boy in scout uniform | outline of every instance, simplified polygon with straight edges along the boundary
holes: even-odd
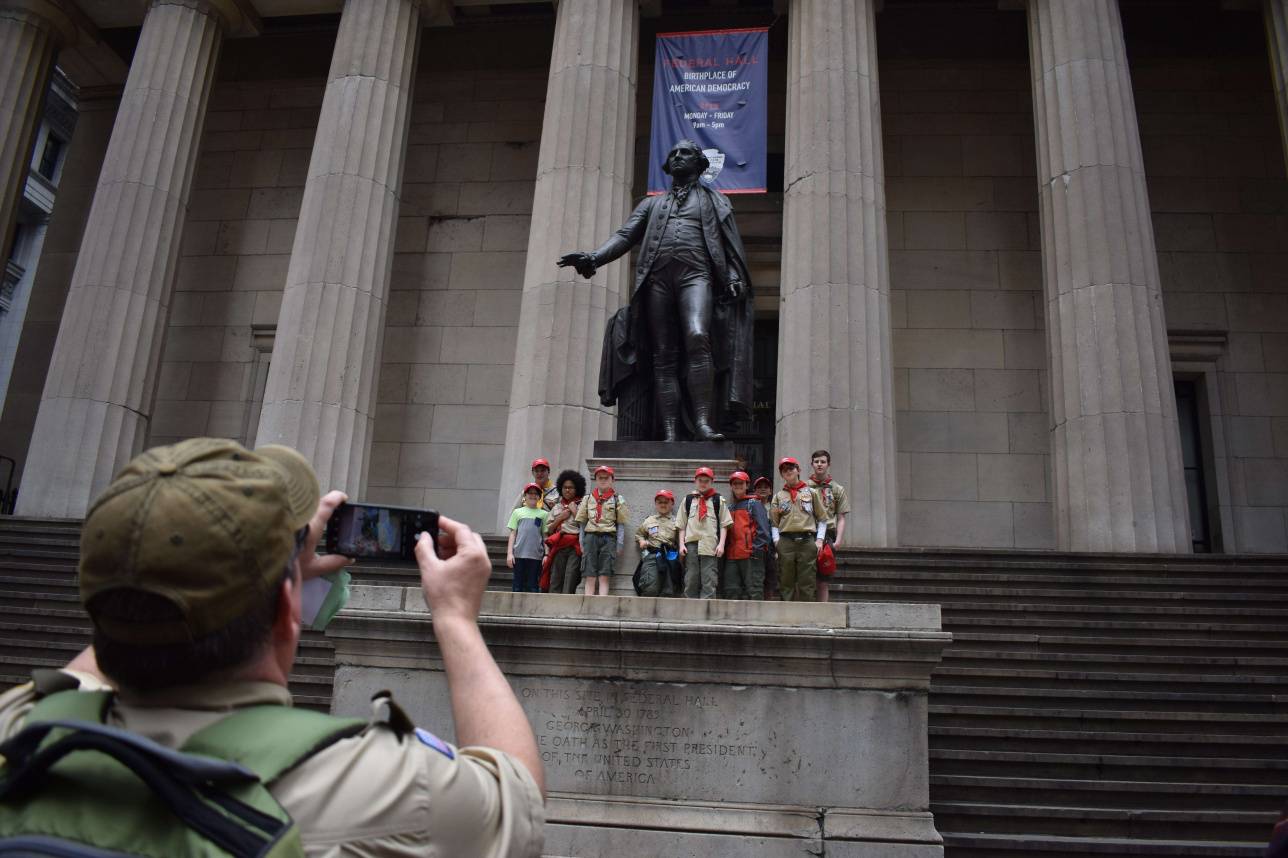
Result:
[[[560,494],[559,487],[550,478],[550,464],[546,458],[536,458],[531,464],[532,481],[536,483],[541,489],[541,497],[538,507],[547,510],[553,510],[559,500]],[[525,488],[516,501],[513,508],[517,509],[525,505],[524,497]]]
[[[542,763],[529,721],[479,633],[476,614],[492,568],[482,538],[462,524],[440,516],[437,552],[429,534],[421,534],[415,552],[448,684],[460,749],[414,726],[386,693],[375,699],[369,724],[294,708],[287,687],[300,639],[303,583],[353,562],[343,556],[314,554],[326,523],[345,496],[336,490],[319,499],[319,485],[308,462],[292,449],[272,445],[250,451],[227,439],[198,438],[147,451],[129,463],[93,504],[85,521],[78,570],[81,601],[93,622],[93,643],[60,671],[48,671],[0,696],[0,740],[65,717],[104,724],[179,750],[195,736],[209,765],[213,747],[260,775],[271,796],[294,821],[308,858],[353,855],[539,856],[543,843]],[[158,854],[147,847],[164,833],[139,824],[148,802],[110,804],[90,777],[74,755],[63,759],[58,790],[47,797],[41,785],[0,805],[5,831],[73,840],[112,853]],[[300,734],[327,732],[327,737],[299,752]],[[112,825],[93,825],[107,812],[121,817]],[[170,816],[165,832],[185,824]],[[282,768],[284,753],[296,761]]]
[[[822,502],[815,489],[800,480],[800,465],[795,458],[785,457],[779,461],[779,471],[784,480],[784,487],[773,496],[769,512],[774,542],[778,552],[779,566],[779,584],[782,601],[814,601],[816,597],[816,578],[817,556],[823,545],[827,521]]]
[[[669,570],[670,564],[666,559],[665,552],[677,550],[677,538],[678,530],[672,512],[675,498],[671,490],[661,489],[655,495],[655,513],[645,518],[636,531],[636,536],[641,555],[640,596],[673,595]]]
[[[679,553],[685,564],[685,595],[689,598],[713,599],[718,595],[719,581],[718,559],[723,556],[728,530],[732,525],[728,504],[712,487],[714,473],[711,468],[703,466],[695,470],[695,491],[687,495],[677,515],[676,523],[679,533]]]
[[[586,595],[608,595],[616,560],[623,553],[626,527],[629,521],[629,511],[625,501],[613,489],[614,473],[611,467],[602,464],[594,470],[595,489],[582,500],[575,519],[580,528],[583,559],[583,576],[586,582]]]
[[[846,519],[851,510],[848,493],[842,485],[834,481],[830,473],[830,452],[820,449],[811,454],[812,473],[808,482],[819,494],[827,515],[827,531],[825,535],[825,542],[835,547],[840,543],[844,535]],[[817,601],[829,602],[829,581],[827,577],[819,576],[817,582]]]

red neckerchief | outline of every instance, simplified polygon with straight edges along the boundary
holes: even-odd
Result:
[[[698,521],[706,520],[707,512],[707,499],[717,494],[714,488],[709,488],[705,493],[701,492],[697,492],[698,502]]]
[[[825,478],[812,477],[811,479],[816,485],[821,486],[826,486],[832,481],[832,477],[829,473]]]
[[[602,515],[603,504],[615,494],[614,489],[610,488],[606,490],[602,497],[599,489],[595,488],[591,493],[596,502],[596,509],[595,518],[596,522],[601,521]]]
[[[808,487],[806,483],[802,482],[798,482],[795,486],[785,484],[784,487],[790,494],[792,503],[795,503],[797,499],[797,494],[803,489]]]

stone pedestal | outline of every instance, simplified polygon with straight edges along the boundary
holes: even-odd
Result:
[[[1155,245],[1138,126],[1117,0],[1031,0],[1028,6],[1050,377],[1055,517],[1058,547],[1065,551],[1168,552],[1187,553],[1191,550],[1179,434]]]
[[[215,0],[155,0],[144,21],[86,225],[35,426],[18,507],[21,515],[82,518],[93,498],[144,444],[195,163],[218,53],[225,30],[246,26],[235,6]]]
[[[554,265],[561,252],[594,249],[625,220],[631,203],[635,130],[639,0],[563,0],[558,4],[541,138],[510,397],[498,508],[498,531],[503,533],[513,502],[512,476],[527,473],[529,461],[541,455],[558,464],[584,461],[596,440],[615,436],[613,411],[602,406],[597,395],[601,345],[607,320],[628,299],[631,268],[626,258],[606,266],[587,282],[571,269]]]
[[[606,464],[615,470],[615,488],[627,501],[631,519],[627,526],[625,551],[618,562],[617,573],[613,579],[611,591],[614,595],[635,596],[632,577],[641,556],[633,533],[643,519],[654,512],[654,496],[660,489],[669,489],[676,495],[676,513],[686,494],[694,490],[694,472],[701,466],[711,467],[716,475],[714,487],[727,501],[730,497],[728,475],[738,468],[734,459],[716,460],[709,458],[624,458],[595,456],[587,460],[587,473],[591,475],[596,467]],[[593,481],[587,481],[589,491]]]
[[[795,0],[791,3],[789,28],[782,287],[777,394],[776,454],[797,456],[808,473],[808,455],[819,447],[831,451],[833,475],[851,492],[852,512],[847,519],[846,542],[856,546],[883,547],[897,544],[897,501],[892,348],[881,123],[873,0]]]
[[[927,694],[930,674],[951,636],[941,631],[938,605],[745,602],[487,593],[480,624],[489,647],[510,680],[537,734],[549,791],[545,854],[599,858],[644,855],[759,858],[812,855],[928,858],[944,854],[928,808]],[[419,588],[356,587],[353,599],[328,630],[337,664],[333,710],[338,714],[365,714],[373,692],[389,688],[417,723],[450,737],[453,727],[445,676]]]
[[[322,486],[359,494],[365,489],[404,158],[422,18],[422,0],[349,0],[342,14],[296,230],[255,444],[278,443],[296,448],[312,462]]]

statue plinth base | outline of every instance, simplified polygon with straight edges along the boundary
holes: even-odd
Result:
[[[694,472],[701,466],[711,467],[716,474],[715,487],[726,500],[730,497],[728,477],[739,466],[733,455],[733,443],[727,442],[595,441],[594,456],[587,460],[587,473],[591,474],[600,464],[612,467],[615,474],[615,488],[627,502],[630,513],[625,550],[618,562],[611,589],[613,595],[634,595],[632,576],[639,561],[639,551],[634,532],[642,520],[655,512],[654,495],[661,489],[670,489],[676,496],[676,510],[687,494],[694,490]]]
[[[734,455],[734,446],[732,441],[678,441],[674,442],[629,440],[613,440],[609,441],[595,441],[592,453],[596,459],[635,458],[677,460],[706,460],[712,463],[723,460],[733,461]]]

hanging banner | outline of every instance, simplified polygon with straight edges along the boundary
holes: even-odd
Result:
[[[648,187],[648,194],[664,193],[671,185],[661,166],[674,142],[687,138],[699,144],[711,163],[700,179],[705,185],[727,193],[766,193],[767,97],[767,27],[657,34]]]

